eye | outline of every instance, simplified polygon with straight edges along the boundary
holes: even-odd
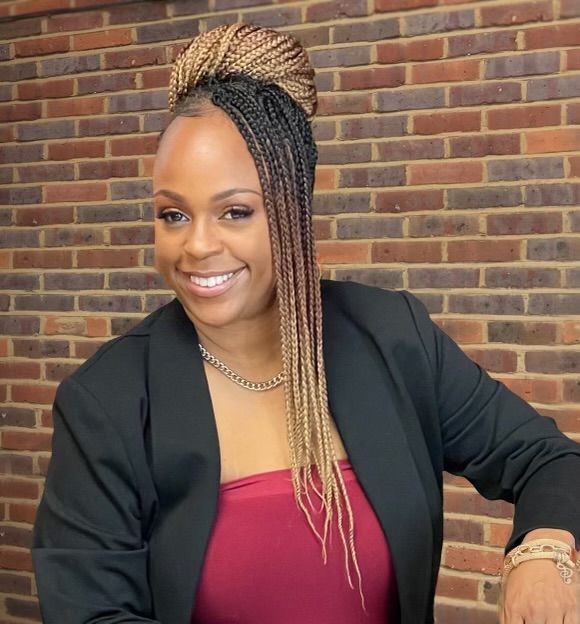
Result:
[[[169,224],[184,222],[188,218],[182,212],[175,210],[166,210],[156,217],[162,220]]]
[[[235,207],[227,210],[224,214],[224,220],[237,220],[246,218],[250,216],[255,210],[243,207]],[[232,215],[230,219],[225,215]]]

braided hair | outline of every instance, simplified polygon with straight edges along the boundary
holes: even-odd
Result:
[[[312,203],[317,152],[310,121],[316,111],[317,101],[313,70],[305,50],[294,37],[270,29],[243,23],[222,26],[196,36],[177,56],[172,69],[169,90],[169,109],[176,116],[200,116],[211,102],[229,115],[243,137],[254,160],[262,187],[269,226],[276,282],[276,293],[280,316],[282,361],[285,384],[285,407],[293,486],[296,502],[322,546],[323,562],[327,560],[326,541],[335,506],[345,554],[345,564],[349,585],[353,590],[348,557],[349,551],[357,573],[362,604],[365,609],[362,581],[354,543],[354,522],[352,510],[331,438],[330,419],[323,357],[321,293],[312,222]],[[324,536],[319,535],[303,498],[312,506],[308,490],[308,483],[321,501],[325,511]],[[322,487],[320,492],[313,481],[311,464],[315,464]],[[343,503],[349,519],[348,537],[343,530]]]

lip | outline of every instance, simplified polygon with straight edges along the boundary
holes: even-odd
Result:
[[[241,275],[245,272],[246,266],[244,266],[236,272],[233,277],[221,284],[212,288],[202,287],[192,282],[189,278],[190,273],[179,271],[183,279],[186,290],[191,294],[198,297],[207,298],[213,298],[221,295],[230,290],[240,278]],[[217,276],[223,273],[215,273]]]

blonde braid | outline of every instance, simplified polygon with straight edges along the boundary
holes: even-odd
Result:
[[[204,103],[210,101],[224,110],[237,125],[254,159],[264,194],[264,202],[268,218],[276,279],[276,294],[279,307],[287,428],[295,500],[322,546],[323,561],[327,561],[326,542],[335,507],[340,534],[344,546],[346,571],[349,584],[353,589],[348,556],[350,552],[358,577],[360,597],[365,611],[362,582],[354,541],[354,520],[350,502],[332,441],[323,351],[321,292],[311,215],[316,151],[309,121],[316,112],[317,101],[313,70],[305,50],[295,38],[273,30],[243,23],[222,26],[196,36],[178,55],[174,63],[169,86],[169,109],[176,115],[199,115]],[[318,533],[304,499],[313,509],[308,484],[321,500],[325,511],[324,536]],[[348,538],[344,534],[342,503],[346,508],[349,520]],[[322,488],[318,490],[312,476],[312,463],[316,466]],[[270,134],[279,139],[273,143]]]

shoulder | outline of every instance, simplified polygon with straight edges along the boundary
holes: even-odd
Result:
[[[388,319],[389,323],[411,323],[415,325],[424,321],[429,315],[425,306],[417,296],[406,290],[386,289],[353,281],[341,281],[322,279],[321,284],[323,306],[339,308],[342,313],[355,319],[377,321]]]
[[[119,388],[134,390],[143,384],[145,380],[149,339],[157,324],[169,308],[175,305],[174,300],[146,316],[132,328],[120,336],[111,339],[104,344],[90,357],[85,361],[70,375],[70,379],[99,396],[105,395],[113,392]]]

